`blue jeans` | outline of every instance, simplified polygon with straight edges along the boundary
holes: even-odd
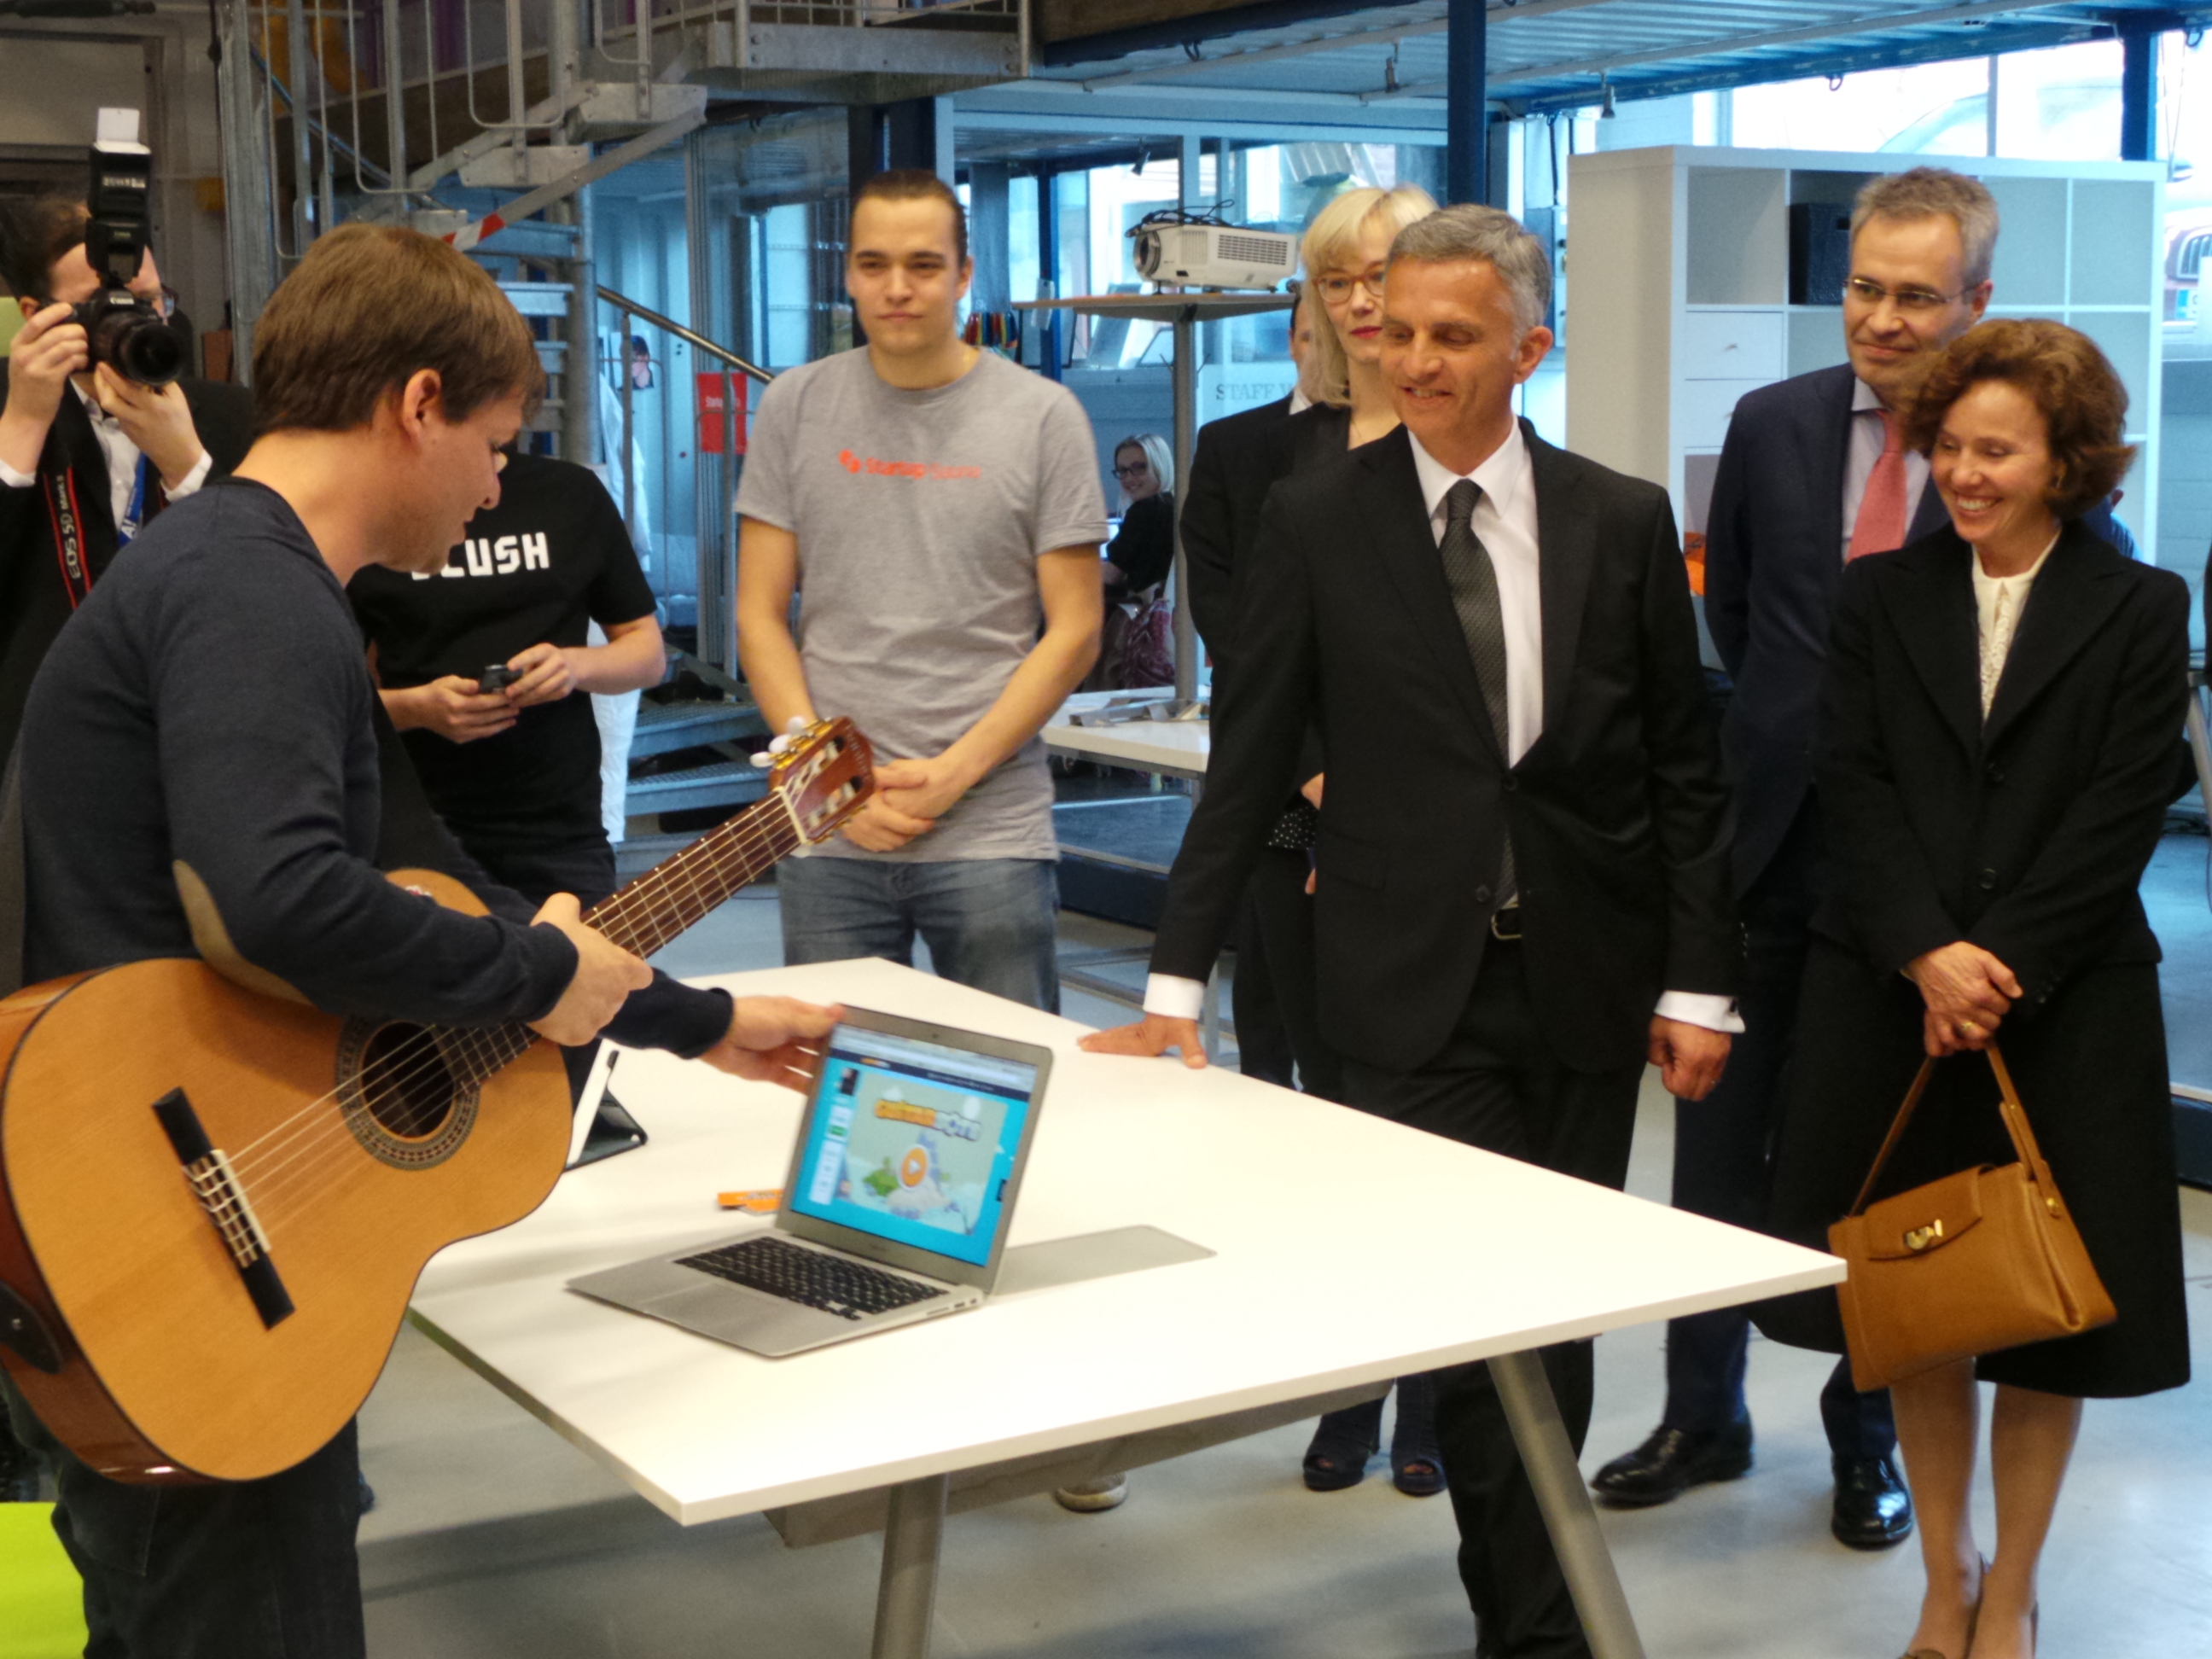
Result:
[[[161,1488],[109,1481],[56,1443],[5,1379],[0,1379],[0,1415],[12,1408],[16,1432],[53,1466],[59,1486],[53,1527],[83,1580],[88,1659],[363,1659],[365,1644],[355,1538],[361,1508],[356,1425],[349,1422],[329,1444],[295,1468],[267,1479],[230,1484]]]
[[[791,965],[872,956],[911,966],[914,940],[920,934],[940,977],[1048,1012],[1060,1010],[1055,945],[1056,866],[1042,860],[982,860],[904,862],[824,856],[785,861],[777,872],[785,961]]]

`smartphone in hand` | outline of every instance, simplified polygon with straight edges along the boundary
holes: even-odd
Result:
[[[519,672],[503,663],[488,665],[480,675],[477,685],[477,693],[486,695],[502,692],[522,677]]]

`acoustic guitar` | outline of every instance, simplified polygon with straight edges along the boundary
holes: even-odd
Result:
[[[239,984],[198,958],[144,961],[53,981],[0,1000],[0,1362],[44,1423],[76,1455],[110,1479],[145,1484],[251,1480],[288,1469],[327,1443],[360,1407],[384,1364],[422,1267],[446,1244],[511,1224],[540,1205],[560,1176],[570,1142],[571,1099],[558,1049],[523,1025],[440,1027],[338,1018]],[[585,919],[612,941],[642,957],[663,946],[802,843],[823,840],[873,792],[871,750],[849,722],[838,719],[793,738],[772,762],[766,797],[592,908]],[[390,879],[451,908],[483,914],[465,888],[432,872],[400,872]]]

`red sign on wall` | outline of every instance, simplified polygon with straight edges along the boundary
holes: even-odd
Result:
[[[696,374],[696,401],[699,426],[697,449],[702,454],[724,454],[730,412],[734,411],[735,454],[746,453],[747,381],[741,377],[704,372]]]

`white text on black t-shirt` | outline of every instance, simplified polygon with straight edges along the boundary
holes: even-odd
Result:
[[[436,575],[451,578],[511,574],[519,570],[550,568],[548,537],[543,532],[502,536],[495,539],[471,538],[450,551],[448,562]],[[411,572],[416,580],[431,580],[430,573]],[[456,555],[466,562],[457,562]]]

